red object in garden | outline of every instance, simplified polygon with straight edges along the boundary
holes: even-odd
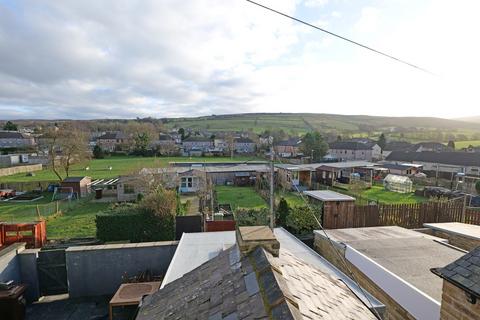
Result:
[[[16,191],[12,189],[0,189],[0,198],[10,198],[15,196],[16,195]]]
[[[37,221],[39,222],[27,223],[18,223],[14,224],[6,223],[0,223],[0,246],[13,244],[19,242],[27,242],[27,248],[41,248],[45,244],[47,239],[46,234],[46,225],[45,221]]]
[[[217,221],[206,221],[205,227],[205,231],[207,232],[224,231],[233,231],[237,230],[235,228],[236,224],[234,220],[219,220]]]

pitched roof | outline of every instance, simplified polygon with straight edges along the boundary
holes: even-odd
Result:
[[[415,166],[408,164],[389,163],[384,163],[380,165],[382,166],[381,167],[388,169],[399,170],[407,170],[412,168],[417,166]]]
[[[370,150],[376,144],[372,142],[361,143],[363,142],[353,141],[336,141],[338,142],[333,142],[329,144],[330,149],[351,150]]]
[[[398,151],[394,151],[389,155],[387,156],[386,160],[391,161],[399,161],[412,162],[414,161],[421,162],[438,163],[443,164],[465,166],[480,166],[480,153],[454,152],[440,152],[428,151],[418,152]]]
[[[106,132],[106,133],[98,137],[97,140],[111,140],[122,139],[126,139],[127,137],[124,133],[120,132]]]
[[[480,298],[480,246],[453,262],[442,268],[434,268],[430,271],[446,280],[479,298]]]
[[[320,319],[328,318],[341,319],[376,319],[373,315],[342,282],[320,271],[314,267],[298,259],[287,251],[282,249],[279,257],[274,257],[260,246],[245,257],[241,257],[238,247],[234,245],[217,256],[176,280],[168,284],[158,292],[145,298],[137,316],[136,320],[165,319],[184,319],[190,314],[199,319]]]
[[[436,151],[444,151],[451,150],[451,148],[441,143],[437,142],[421,142],[414,145],[413,144],[412,151],[414,151],[421,147],[424,148],[429,149],[433,149]]]
[[[412,144],[408,142],[404,141],[391,141],[387,143],[383,149],[385,151],[408,150],[412,148]]]
[[[0,139],[27,139],[31,137],[27,136],[24,134],[17,131],[0,131]]]
[[[169,141],[174,140],[172,136],[169,134],[160,133],[159,136],[159,140],[162,141]]]
[[[183,140],[185,142],[212,142],[212,139],[206,137],[200,136],[191,136]]]
[[[287,140],[279,141],[278,143],[274,143],[275,145],[280,146],[299,146],[301,143],[302,142],[301,139],[297,138],[291,138]]]

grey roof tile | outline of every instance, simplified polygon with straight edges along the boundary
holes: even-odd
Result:
[[[480,246],[455,261],[442,268],[431,269],[433,272],[439,275],[446,280],[462,288],[479,297],[480,297]]]
[[[213,320],[256,319],[322,319],[326,318],[345,319],[375,319],[373,315],[351,292],[343,283],[321,272],[314,267],[299,260],[284,250],[276,257],[259,247],[245,257],[241,257],[238,251],[238,247],[234,246],[222,252],[216,257],[167,285],[161,290],[145,299],[137,315],[137,320],[170,319],[209,319]],[[231,268],[239,263],[240,267]]]

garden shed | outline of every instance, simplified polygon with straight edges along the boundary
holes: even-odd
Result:
[[[385,177],[384,182],[384,186],[387,190],[400,193],[406,193],[413,192],[413,183],[411,179],[409,177],[405,176],[401,176],[392,174],[389,174]]]

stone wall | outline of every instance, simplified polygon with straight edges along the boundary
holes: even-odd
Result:
[[[36,164],[32,165],[14,166],[13,167],[1,168],[0,171],[0,176],[5,176],[12,175],[20,173],[24,173],[43,170],[42,169],[42,164]]]
[[[444,280],[443,285],[443,289],[441,311],[441,319],[462,320],[470,320],[479,319],[480,315],[480,303],[477,301],[474,305],[467,301],[467,296],[463,290],[448,282]]]
[[[4,282],[12,280],[16,283],[21,283],[22,278],[21,278],[19,262],[18,253],[25,250],[25,243],[16,243],[11,245],[0,250],[0,282]]]
[[[66,251],[67,276],[69,285],[69,293],[70,297],[94,296],[103,295],[113,295],[116,291],[121,283],[124,276],[131,277],[148,270],[154,275],[164,275],[166,272],[175,252],[178,242],[169,241],[155,242],[90,246],[69,247]]]
[[[336,253],[327,239],[316,234],[315,233],[314,247],[316,251],[352,279],[353,281],[352,272],[353,273],[360,286],[366,290],[386,306],[386,310],[384,315],[384,319],[405,319],[414,320],[415,318],[410,314],[386,293],[352,264],[348,260],[340,258],[345,256],[345,247],[334,243],[339,254]],[[346,268],[345,263],[346,263],[351,273]]]
[[[432,229],[430,234],[437,237],[447,239],[449,243],[450,244],[457,247],[465,250],[470,251],[474,249],[479,246],[480,246],[480,240],[461,235],[439,230]]]

